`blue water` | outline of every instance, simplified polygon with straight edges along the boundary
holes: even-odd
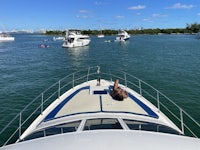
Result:
[[[73,71],[91,66],[99,65],[102,67],[114,68],[123,70],[140,78],[153,86],[173,100],[194,118],[198,122],[200,122],[200,40],[197,40],[194,35],[132,35],[131,39],[125,43],[114,42],[114,36],[108,36],[104,38],[91,37],[91,42],[89,46],[72,49],[66,49],[61,47],[63,41],[52,41],[53,37],[49,36],[32,34],[16,34],[14,42],[10,42],[0,43],[0,117],[0,129],[10,120],[9,116],[19,113],[21,109],[44,90],[51,85],[60,79]],[[39,48],[40,43],[48,44],[50,48]],[[105,43],[104,40],[111,40],[111,43]]]

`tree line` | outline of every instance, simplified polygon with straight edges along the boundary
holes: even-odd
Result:
[[[185,34],[189,34],[196,33],[200,31],[200,24],[196,23],[192,23],[194,24],[187,24],[186,28],[178,28],[162,29],[157,28],[155,29],[137,29],[125,30],[130,34],[178,34],[180,33]],[[101,33],[103,33],[105,35],[116,35],[118,32],[118,30],[106,29],[102,30],[82,30],[81,33],[84,34],[93,35],[97,35]],[[65,31],[55,30],[56,31],[51,30],[50,31],[46,31],[46,35],[65,35]]]

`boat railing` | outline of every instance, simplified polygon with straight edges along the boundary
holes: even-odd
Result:
[[[68,75],[57,82],[44,91],[38,96],[34,99],[22,110],[12,119],[7,124],[0,132],[0,146],[4,146],[13,143],[17,141],[25,130],[32,122],[32,121],[36,119],[38,115],[42,115],[42,113],[54,100],[58,98],[68,90],[75,87],[75,86],[84,82],[100,78],[110,81],[114,81],[115,79],[119,79],[121,84],[134,90],[147,99],[158,108],[158,111],[162,112],[175,123],[178,128],[182,131],[182,133],[188,136],[199,138],[200,134],[196,132],[200,130],[200,124],[194,119],[185,111],[169,98],[150,85],[136,77],[132,75],[122,71],[116,70],[112,70],[107,68],[104,70],[98,66],[94,67],[90,67],[85,70],[81,70],[74,73]]]

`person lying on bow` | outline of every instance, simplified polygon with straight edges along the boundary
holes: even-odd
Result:
[[[112,91],[111,95],[113,99],[122,101],[123,99],[128,97],[128,93],[119,86],[119,81],[117,78],[117,81],[116,79],[113,87],[113,91]]]

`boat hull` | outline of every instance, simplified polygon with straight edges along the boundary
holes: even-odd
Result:
[[[16,39],[13,37],[0,37],[0,42],[13,41]]]
[[[78,41],[71,43],[67,41],[64,42],[62,46],[62,47],[67,48],[80,47],[89,45],[90,41],[91,40],[83,40],[85,41],[81,41],[77,42]]]
[[[129,37],[123,38],[117,37],[115,41],[119,42],[123,42],[129,40],[131,38]]]

